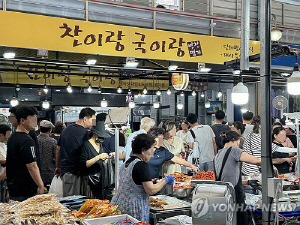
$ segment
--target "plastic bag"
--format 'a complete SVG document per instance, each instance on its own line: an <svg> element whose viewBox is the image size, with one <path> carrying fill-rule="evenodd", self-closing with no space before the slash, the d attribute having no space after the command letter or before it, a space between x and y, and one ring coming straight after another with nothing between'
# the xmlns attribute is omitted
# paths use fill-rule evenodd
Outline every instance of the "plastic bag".
<svg viewBox="0 0 300 225"><path fill-rule="evenodd" d="M55 195L58 197L63 197L63 186L62 179L60 177L54 176L54 178L53 178L50 186L49 193L57 194Z"/></svg>

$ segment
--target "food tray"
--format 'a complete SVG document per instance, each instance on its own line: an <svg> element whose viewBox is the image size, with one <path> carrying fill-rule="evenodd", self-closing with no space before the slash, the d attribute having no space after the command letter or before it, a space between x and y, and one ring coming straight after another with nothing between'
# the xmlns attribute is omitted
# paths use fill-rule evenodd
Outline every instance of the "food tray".
<svg viewBox="0 0 300 225"><path fill-rule="evenodd" d="M132 217L131 216L126 214L121 214L123 215L112 216L100 218L90 219L83 220L86 225L103 225L108 223L119 222L125 220L129 220L135 223L141 222L136 219Z"/></svg>
<svg viewBox="0 0 300 225"><path fill-rule="evenodd" d="M176 199L178 198L162 195L159 195L155 196L151 196L151 197L165 200L165 201L173 206L174 204L174 207L161 209L159 208L150 208L150 211L153 212L171 211L178 210L182 209L191 208L191 203L182 200Z"/></svg>

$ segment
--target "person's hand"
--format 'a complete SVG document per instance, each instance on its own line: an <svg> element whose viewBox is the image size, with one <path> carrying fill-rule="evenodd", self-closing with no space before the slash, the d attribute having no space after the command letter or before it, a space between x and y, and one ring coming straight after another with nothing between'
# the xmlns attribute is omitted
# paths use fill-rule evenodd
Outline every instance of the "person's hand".
<svg viewBox="0 0 300 225"><path fill-rule="evenodd" d="M171 175L169 175L164 178L164 179L167 185L168 184L173 184L175 180L175 177Z"/></svg>
<svg viewBox="0 0 300 225"><path fill-rule="evenodd" d="M6 178L6 174L4 170L1 174L0 172L0 181L7 179Z"/></svg>
<svg viewBox="0 0 300 225"><path fill-rule="evenodd" d="M57 177L61 175L61 168L55 168L55 176L57 176Z"/></svg>
<svg viewBox="0 0 300 225"><path fill-rule="evenodd" d="M289 153L289 157L294 157L296 154L297 153Z"/></svg>
<svg viewBox="0 0 300 225"><path fill-rule="evenodd" d="M194 172L199 173L200 172L199 168L193 165L192 164L191 168Z"/></svg>
<svg viewBox="0 0 300 225"><path fill-rule="evenodd" d="M98 160L101 159L102 160L106 160L108 158L108 154L106 153L100 153L102 154L98 155Z"/></svg>
<svg viewBox="0 0 300 225"><path fill-rule="evenodd" d="M291 163L295 160L292 158L285 158L285 160L287 163Z"/></svg>
<svg viewBox="0 0 300 225"><path fill-rule="evenodd" d="M45 193L44 190L44 186L43 185L39 187L38 186L37 192L38 196L40 194L44 194Z"/></svg>

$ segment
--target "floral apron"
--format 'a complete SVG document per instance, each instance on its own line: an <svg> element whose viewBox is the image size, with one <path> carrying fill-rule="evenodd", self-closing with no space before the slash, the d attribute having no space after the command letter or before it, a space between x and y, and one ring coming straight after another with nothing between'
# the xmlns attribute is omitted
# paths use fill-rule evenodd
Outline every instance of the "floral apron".
<svg viewBox="0 0 300 225"><path fill-rule="evenodd" d="M121 166L120 171L120 182L119 187L115 195L112 199L111 203L118 206L118 210L119 210L124 214L128 214L140 221L145 222L149 222L150 204L149 200L149 196L144 189L143 185L136 185L133 180L132 176L132 172L135 164L140 161L140 159L136 159L131 162L127 168L125 168L125 163Z"/></svg>

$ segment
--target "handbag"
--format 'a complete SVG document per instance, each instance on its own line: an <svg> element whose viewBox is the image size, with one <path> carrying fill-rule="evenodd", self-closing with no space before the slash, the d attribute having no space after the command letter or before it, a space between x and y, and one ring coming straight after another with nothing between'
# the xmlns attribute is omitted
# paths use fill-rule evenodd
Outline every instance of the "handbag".
<svg viewBox="0 0 300 225"><path fill-rule="evenodd" d="M88 175L88 184L92 190L98 189L102 189L102 177L101 172L96 172L98 173Z"/></svg>

